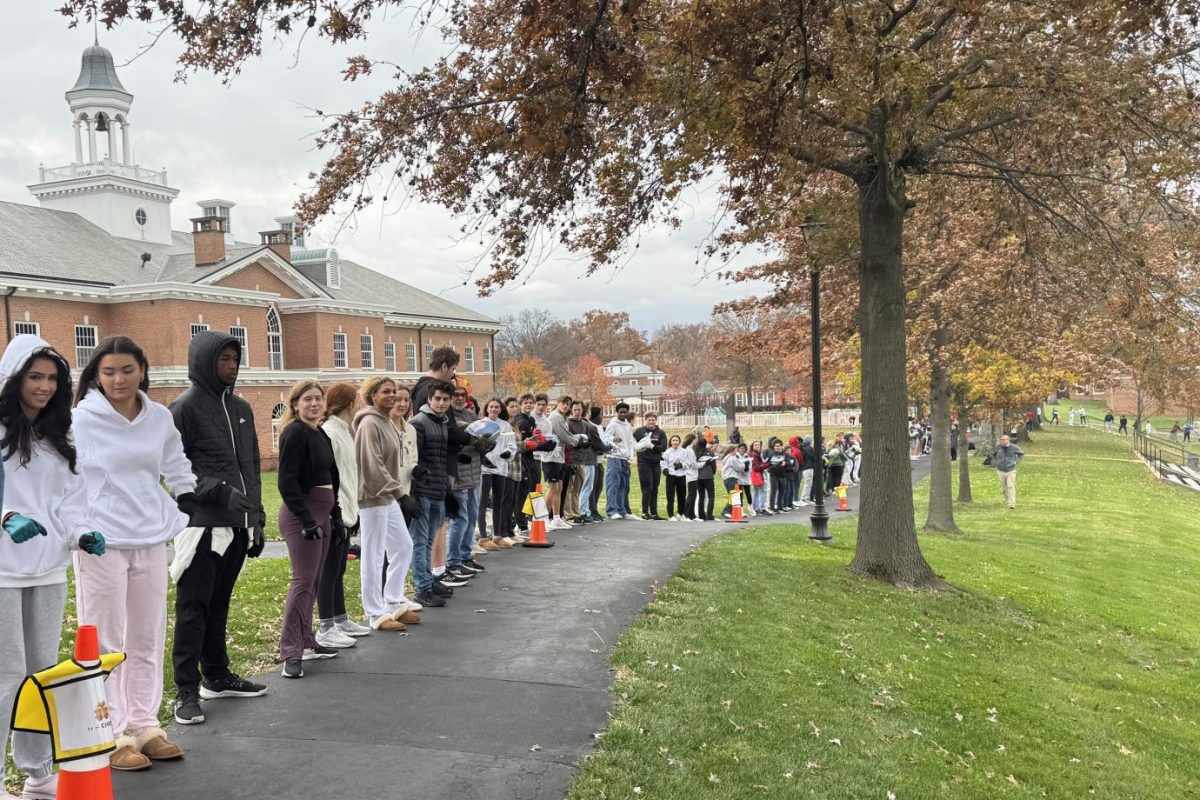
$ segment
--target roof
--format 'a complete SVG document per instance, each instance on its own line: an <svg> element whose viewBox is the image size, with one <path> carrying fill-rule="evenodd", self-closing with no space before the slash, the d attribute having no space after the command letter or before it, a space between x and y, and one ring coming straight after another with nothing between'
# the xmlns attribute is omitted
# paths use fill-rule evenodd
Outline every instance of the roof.
<svg viewBox="0 0 1200 800"><path fill-rule="evenodd" d="M643 362L633 359L625 359L621 360L615 360L605 363L604 368L628 367L632 368L621 374L658 374L658 372L648 365Z"/></svg>
<svg viewBox="0 0 1200 800"><path fill-rule="evenodd" d="M132 97L122 84L117 74L112 54L108 49L96 44L85 49L82 57L80 73L74 86L69 91L103 90L119 92Z"/></svg>
<svg viewBox="0 0 1200 800"><path fill-rule="evenodd" d="M325 287L334 298L354 302L380 304L390 306L398 313L439 318L447 318L496 324L496 320L450 301L383 274L352 261L341 260L341 288Z"/></svg>

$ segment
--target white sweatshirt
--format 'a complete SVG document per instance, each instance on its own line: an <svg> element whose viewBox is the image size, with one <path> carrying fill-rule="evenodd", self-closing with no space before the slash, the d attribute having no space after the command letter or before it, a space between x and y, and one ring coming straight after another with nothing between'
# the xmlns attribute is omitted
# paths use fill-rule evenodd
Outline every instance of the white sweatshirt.
<svg viewBox="0 0 1200 800"><path fill-rule="evenodd" d="M18 451L4 461L5 478L2 515L14 512L39 522L48 533L18 544L5 532L0 532L0 588L18 588L66 583L70 549L76 548L82 535L95 529L88 520L86 487L82 475L71 473L66 460L45 441L34 440L30 462L22 466ZM39 337L24 333L13 338L0 359L0 390L10 377L19 372L33 353L50 345ZM0 441L5 436L5 428L0 424Z"/></svg>
<svg viewBox="0 0 1200 800"><path fill-rule="evenodd" d="M628 421L623 422L615 416L605 429L605 433L611 438L609 442L613 447L608 456L612 458L617 458L631 461L634 455L632 427ZM615 441L619 437L621 442Z"/></svg>
<svg viewBox="0 0 1200 800"><path fill-rule="evenodd" d="M85 479L93 522L105 536L107 546L116 549L133 549L163 544L189 525L188 516L180 512L175 501L162 487L160 480L176 495L193 492L197 482L183 448L180 434L168 409L139 391L141 410L131 422L121 415L98 389L91 389L75 409L73 428L81 473Z"/></svg>
<svg viewBox="0 0 1200 800"><path fill-rule="evenodd" d="M358 490L358 467L355 446L349 425L338 416L328 418L321 427L330 438L340 481L338 500L345 526L352 527L359 519Z"/></svg>
<svg viewBox="0 0 1200 800"><path fill-rule="evenodd" d="M691 448L670 448L663 453L662 462L664 470L668 475L685 477L690 475L692 480L695 480L696 461L694 453ZM681 466L678 470L673 466L675 461L679 461Z"/></svg>
<svg viewBox="0 0 1200 800"><path fill-rule="evenodd" d="M497 436L497 444L489 453L481 458L481 473L499 476L507 476L509 469L509 459L500 458L503 453L508 453L511 458L519 458L514 430L509 422L501 419L496 419L501 431Z"/></svg>

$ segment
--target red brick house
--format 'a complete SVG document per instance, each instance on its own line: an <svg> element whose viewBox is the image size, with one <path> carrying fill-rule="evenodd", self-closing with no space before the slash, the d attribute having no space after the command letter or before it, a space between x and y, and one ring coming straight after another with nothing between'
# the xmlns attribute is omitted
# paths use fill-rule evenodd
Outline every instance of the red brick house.
<svg viewBox="0 0 1200 800"><path fill-rule="evenodd" d="M0 291L4 298L5 343L20 332L42 335L80 369L98 342L110 334L128 334L145 348L151 363L151 396L168 403L187 386L187 348L192 335L201 330L223 330L241 340L245 353L237 391L253 406L266 467L274 464L273 420L282 412L281 400L297 379L358 382L370 374L388 373L409 384L423 373L430 353L436 346L451 345L463 356L459 370L480 394L494 387L494 335L501 327L495 320L340 257L335 249L308 249L293 217L279 217L251 243L235 239L232 201L204 201L188 232L170 230L170 204L179 192L167 185L166 170L149 170L130 162L128 113L132 98L118 80L110 52L96 45L85 50L80 77L67 96L74 120L76 161L65 167L40 169L39 182L29 187L41 206L0 202Z"/></svg>

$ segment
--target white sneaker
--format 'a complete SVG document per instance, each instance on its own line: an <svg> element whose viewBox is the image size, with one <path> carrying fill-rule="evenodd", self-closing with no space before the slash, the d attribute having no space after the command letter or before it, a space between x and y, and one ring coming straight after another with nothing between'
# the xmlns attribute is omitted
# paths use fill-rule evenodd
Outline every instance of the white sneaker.
<svg viewBox="0 0 1200 800"><path fill-rule="evenodd" d="M355 639L335 627L324 631L319 631L316 635L317 644L327 647L343 649L354 647L357 643Z"/></svg>
<svg viewBox="0 0 1200 800"><path fill-rule="evenodd" d="M472 543L471 554L474 555L485 555L489 552L483 548L479 546L478 542Z"/></svg>
<svg viewBox="0 0 1200 800"><path fill-rule="evenodd" d="M680 519L677 515L673 515L668 518L670 522L678 522L681 520Z"/></svg>
<svg viewBox="0 0 1200 800"><path fill-rule="evenodd" d="M558 518L553 518L547 525L547 530L564 530L568 528L568 525L564 524L562 520Z"/></svg>
<svg viewBox="0 0 1200 800"><path fill-rule="evenodd" d="M32 778L26 778L20 800L54 800L57 796L57 784L58 778L57 774L52 774L44 778L36 780Z"/></svg>
<svg viewBox="0 0 1200 800"><path fill-rule="evenodd" d="M612 513L607 515L610 520L619 520L623 518L623 515L616 513Z"/></svg>
<svg viewBox="0 0 1200 800"><path fill-rule="evenodd" d="M522 533L515 533L511 538L514 542L523 543L529 540L528 536Z"/></svg>
<svg viewBox="0 0 1200 800"><path fill-rule="evenodd" d="M642 518L641 516L633 513L630 513L624 516L626 519L637 520L641 520Z"/></svg>
<svg viewBox="0 0 1200 800"><path fill-rule="evenodd" d="M302 655L302 661L321 660L332 658L337 656L337 650L326 645L321 645L319 642L317 648L304 648Z"/></svg>
<svg viewBox="0 0 1200 800"><path fill-rule="evenodd" d="M351 637L359 637L371 634L371 628L349 619L342 622L336 623L335 627L344 634Z"/></svg>
<svg viewBox="0 0 1200 800"><path fill-rule="evenodd" d="M557 518L560 523L565 529L569 529L575 526L564 517L559 517Z"/></svg>

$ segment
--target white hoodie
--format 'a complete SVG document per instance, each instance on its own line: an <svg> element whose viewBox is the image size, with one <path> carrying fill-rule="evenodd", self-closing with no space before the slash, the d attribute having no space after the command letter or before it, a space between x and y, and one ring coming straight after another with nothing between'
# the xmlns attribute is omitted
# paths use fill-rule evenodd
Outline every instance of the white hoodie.
<svg viewBox="0 0 1200 800"><path fill-rule="evenodd" d="M5 480L4 485L3 514L16 513L37 521L46 529L47 533L18 544L5 532L0 532L0 588L21 588L66 582L70 548L76 548L82 535L95 529L88 519L86 487L82 475L71 473L66 460L46 442L34 440L30 462L23 466L18 451L4 461ZM0 359L0 389L18 372L35 352L51 346L44 340L29 333L13 337ZM0 424L0 441L5 436L5 428Z"/></svg>
<svg viewBox="0 0 1200 800"><path fill-rule="evenodd" d="M177 495L195 491L196 480L169 410L140 391L141 410L131 422L120 414L97 388L92 388L74 410L73 428L81 472L84 476L93 521L105 535L107 546L116 549L132 549L163 544L189 525L189 517L179 511L173 498L162 489L160 478Z"/></svg>
<svg viewBox="0 0 1200 800"><path fill-rule="evenodd" d="M673 447L663 452L662 465L666 474L679 477L690 477L691 480L695 480L696 465L695 454L691 448ZM682 465L678 469L673 466L677 460Z"/></svg>
<svg viewBox="0 0 1200 800"><path fill-rule="evenodd" d="M618 417L614 417L605 428L605 432L610 439L609 443L614 448L608 453L609 458L616 458L631 461L634 455L634 443L631 424L627 421L621 421ZM621 442L615 441L619 437Z"/></svg>

